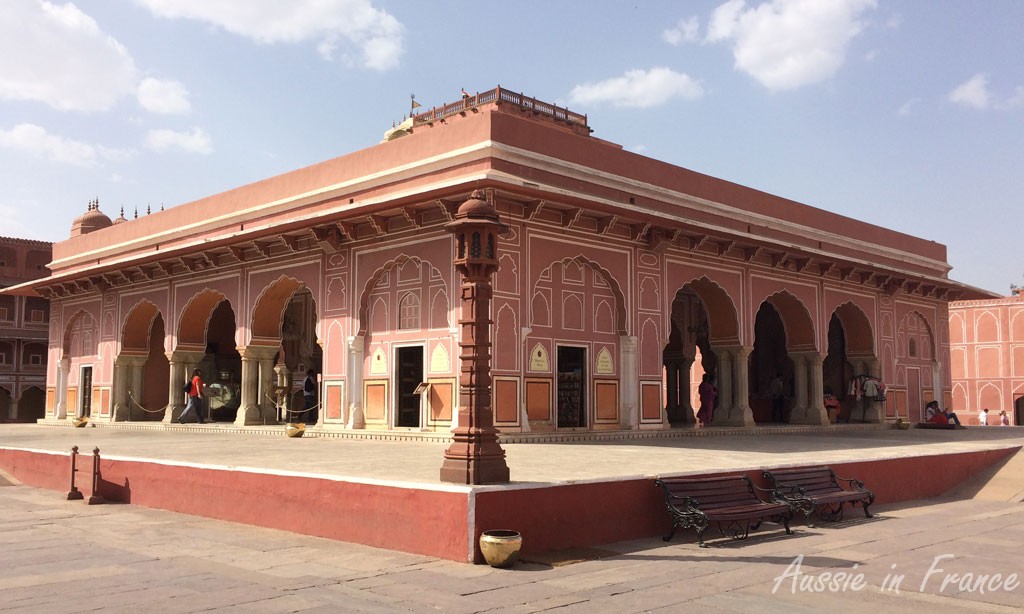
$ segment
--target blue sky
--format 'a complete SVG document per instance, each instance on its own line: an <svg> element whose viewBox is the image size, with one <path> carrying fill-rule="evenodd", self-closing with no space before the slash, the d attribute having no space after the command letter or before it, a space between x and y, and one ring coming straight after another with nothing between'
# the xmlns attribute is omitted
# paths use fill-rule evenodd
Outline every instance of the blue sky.
<svg viewBox="0 0 1024 614"><path fill-rule="evenodd" d="M952 279L1005 294L1011 284L1023 285L1024 89L1024 3L1012 0L982 2L855 0L556 2L305 0L79 0L2 0L0 24L0 235L58 241L67 237L72 222L94 197L108 216L169 207L375 144L408 111L410 93L426 107L458 99L460 88L478 92L500 85L588 114L595 135L652 157L947 245Z"/></svg>

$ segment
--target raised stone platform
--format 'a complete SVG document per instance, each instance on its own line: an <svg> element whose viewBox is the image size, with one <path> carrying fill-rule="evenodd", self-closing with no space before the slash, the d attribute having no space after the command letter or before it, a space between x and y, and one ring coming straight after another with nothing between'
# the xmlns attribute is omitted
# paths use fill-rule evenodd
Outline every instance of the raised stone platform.
<svg viewBox="0 0 1024 614"><path fill-rule="evenodd" d="M837 425L824 432L798 432L806 427L754 427L759 430L725 429L719 435L686 436L504 446L513 480L510 484L472 487L441 483L438 477L445 441L285 437L282 427L189 426L52 428L40 425L5 425L0 428L0 468L24 483L65 493L69 489L69 449L76 444L80 450L78 484L87 498L91 495L91 450L101 448L99 494L107 499L462 561L477 560L476 537L486 529L511 528L524 534L524 554L662 535L669 524L663 501L653 483L654 477L745 472L758 480L762 469L829 463L841 475L861 478L877 495L877 504L936 496L958 485L970 476L1003 461L1024 445L1024 429L1006 428L924 431Z"/></svg>

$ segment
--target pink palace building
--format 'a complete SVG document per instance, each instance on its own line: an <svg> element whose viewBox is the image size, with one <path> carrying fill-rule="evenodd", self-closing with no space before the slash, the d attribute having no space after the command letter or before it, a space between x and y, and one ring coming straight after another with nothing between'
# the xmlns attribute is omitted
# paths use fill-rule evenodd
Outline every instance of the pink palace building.
<svg viewBox="0 0 1024 614"><path fill-rule="evenodd" d="M36 295L18 296L0 294L0 422L10 421L25 422L38 420L44 417L45 398L48 318L50 311L48 301ZM0 289L48 276L46 265L51 261L51 244L46 242L0 236Z"/></svg>
<svg viewBox="0 0 1024 614"><path fill-rule="evenodd" d="M1005 412L1011 425L1024 424L1024 298L1017 289L1012 296L979 300L956 301L950 304L949 314L951 372L953 380L952 408L974 424L978 423L978 412L985 408L989 409L988 425L1000 425L1000 410Z"/></svg>
<svg viewBox="0 0 1024 614"><path fill-rule="evenodd" d="M934 397L951 403L949 300L991 298L989 294L950 280L945 246L644 157L593 136L587 117L498 87L412 117L367 149L135 219L109 219L94 201L72 225L70 238L53 245L52 275L5 291L50 299L45 421L64 421L85 415L96 421L174 421L183 410L182 382L198 366L210 385L210 418L242 426L295 420L303 404L301 383L308 368L316 372L321 404L317 426L324 431L454 431L458 426L465 291L460 289L455 237L448 227L461 210L484 204L496 211L503 231L482 247L499 267L490 282L490 315L478 317L490 337L491 404L494 425L503 436L693 428L696 388L704 373L712 373L718 392L712 426L747 426L773 421L769 389L776 376L783 380L786 423L919 421L923 405Z"/></svg>

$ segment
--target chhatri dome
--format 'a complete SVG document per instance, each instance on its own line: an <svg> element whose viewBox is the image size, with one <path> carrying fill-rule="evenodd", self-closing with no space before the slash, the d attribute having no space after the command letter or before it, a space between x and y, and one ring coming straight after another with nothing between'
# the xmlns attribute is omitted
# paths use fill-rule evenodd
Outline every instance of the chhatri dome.
<svg viewBox="0 0 1024 614"><path fill-rule="evenodd" d="M75 219L72 225L70 236L73 237L86 234L112 225L111 219L99 210L98 198L89 202L86 212L82 215Z"/></svg>

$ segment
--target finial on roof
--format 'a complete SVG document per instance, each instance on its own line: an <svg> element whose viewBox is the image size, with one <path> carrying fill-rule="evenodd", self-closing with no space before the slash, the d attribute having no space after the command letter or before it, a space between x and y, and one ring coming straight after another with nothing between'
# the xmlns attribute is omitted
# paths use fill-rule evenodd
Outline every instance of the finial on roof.
<svg viewBox="0 0 1024 614"><path fill-rule="evenodd" d="M149 215L151 214L151 207L148 203L147 205L146 214Z"/></svg>
<svg viewBox="0 0 1024 614"><path fill-rule="evenodd" d="M134 218L132 219L137 219L139 215L138 211L138 207L136 204L134 207Z"/></svg>

